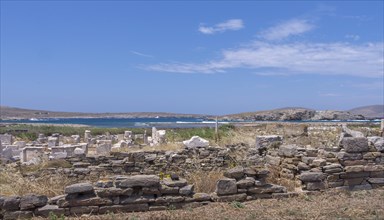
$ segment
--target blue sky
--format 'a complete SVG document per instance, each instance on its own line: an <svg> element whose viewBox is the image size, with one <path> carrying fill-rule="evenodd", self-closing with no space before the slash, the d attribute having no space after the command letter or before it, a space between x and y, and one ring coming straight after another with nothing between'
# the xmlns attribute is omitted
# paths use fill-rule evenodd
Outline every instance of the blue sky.
<svg viewBox="0 0 384 220"><path fill-rule="evenodd" d="M298 106L319 109L347 110L355 107L376 104L384 104L383 23L383 1L223 1L194 1L186 2L164 1L1 1L1 105L47 110L89 112L152 112L157 111L187 113L225 114L270 109L291 106Z"/></svg>

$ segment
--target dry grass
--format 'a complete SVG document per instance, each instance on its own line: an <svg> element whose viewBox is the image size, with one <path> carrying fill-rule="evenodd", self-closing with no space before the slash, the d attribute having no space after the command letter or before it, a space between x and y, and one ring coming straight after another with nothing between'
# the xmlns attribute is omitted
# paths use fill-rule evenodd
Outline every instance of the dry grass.
<svg viewBox="0 0 384 220"><path fill-rule="evenodd" d="M270 199L245 202L240 206L233 203L213 203L206 206L190 209L158 211L139 213L109 214L97 216L93 216L85 215L81 217L72 217L67 219L92 219L97 220L122 219L131 220L135 219L146 220L151 220L155 219L162 220L177 220L181 219L186 220L197 220L220 219L227 220L234 219L239 220L268 219L278 220L283 219L287 220L308 219L324 220L335 219L384 219L384 188L367 191L345 192L329 192L318 195L303 195L294 198L278 199Z"/></svg>
<svg viewBox="0 0 384 220"><path fill-rule="evenodd" d="M74 183L74 180L69 179L66 175L61 175L57 174L50 176L44 176L40 178L33 178L23 177L19 170L15 168L8 168L0 171L0 195L10 196L11 195L23 195L31 193L34 193L42 195L46 195L50 197L60 195L64 193L64 187Z"/></svg>
<svg viewBox="0 0 384 220"><path fill-rule="evenodd" d="M194 172L189 174L185 175L188 182L189 183L194 184L195 188L195 192L210 193L214 192L216 187L216 184L219 179L223 177L223 172L221 171L208 171L198 170Z"/></svg>

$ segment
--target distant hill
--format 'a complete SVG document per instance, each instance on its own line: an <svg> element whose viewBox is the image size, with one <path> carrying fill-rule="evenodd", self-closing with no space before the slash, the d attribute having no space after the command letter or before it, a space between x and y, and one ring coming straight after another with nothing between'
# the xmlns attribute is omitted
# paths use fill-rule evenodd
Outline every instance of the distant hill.
<svg viewBox="0 0 384 220"><path fill-rule="evenodd" d="M372 105L368 106L364 106L356 108L349 110L352 114L355 114L362 115L367 118L384 118L384 105Z"/></svg>
<svg viewBox="0 0 384 220"><path fill-rule="evenodd" d="M331 110L321 111L300 107L285 107L287 108L282 108L271 110L263 111L249 112L237 114L226 115L221 117L222 119L235 120L265 121L299 121L306 120L310 121L323 120L360 120L365 118L363 116L354 114L347 111L335 111Z"/></svg>
<svg viewBox="0 0 384 220"><path fill-rule="evenodd" d="M94 118L137 118L172 117L206 117L205 115L189 114L168 113L160 112L139 112L117 113L90 113L68 112L60 112L40 110L35 110L18 108L5 106L0 106L0 119L5 120L10 119L14 119L47 118L89 118L87 117Z"/></svg>

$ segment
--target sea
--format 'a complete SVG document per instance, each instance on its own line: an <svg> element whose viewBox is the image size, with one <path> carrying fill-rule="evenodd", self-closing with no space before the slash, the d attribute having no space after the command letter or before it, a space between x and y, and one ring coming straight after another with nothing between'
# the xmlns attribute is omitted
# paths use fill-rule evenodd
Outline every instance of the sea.
<svg viewBox="0 0 384 220"><path fill-rule="evenodd" d="M187 117L183 118L177 117L157 117L155 118L47 118L41 119L33 118L29 119L11 120L4 120L0 121L0 123L26 123L49 124L67 125L72 124L88 126L92 127L119 128L149 128L153 127L162 128L183 128L214 127L216 123L215 120L209 120L205 118L197 118ZM379 123L381 120L375 121L364 120L348 121L310 121L311 123L318 122L333 122L337 123L344 122L368 122ZM218 123L220 125L232 123L258 123L253 121L233 121L219 120ZM304 123L309 121L290 121L288 122L300 123ZM266 123L265 121L260 123ZM276 122L275 120L270 122Z"/></svg>
<svg viewBox="0 0 384 220"><path fill-rule="evenodd" d="M11 120L4 120L0 121L2 123L21 123L44 124L56 124L61 125L70 124L83 125L92 127L119 128L148 128L152 127L165 128L180 128L203 127L214 127L216 123L214 120L210 120L199 118L195 118L187 117L189 118L171 117L157 117L155 118L47 118L41 119L33 118L29 119ZM219 124L228 124L228 121L218 121Z"/></svg>

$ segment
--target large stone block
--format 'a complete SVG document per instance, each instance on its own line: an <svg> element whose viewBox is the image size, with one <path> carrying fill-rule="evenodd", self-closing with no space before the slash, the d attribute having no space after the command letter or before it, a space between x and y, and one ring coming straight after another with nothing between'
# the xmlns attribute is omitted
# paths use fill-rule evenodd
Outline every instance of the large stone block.
<svg viewBox="0 0 384 220"><path fill-rule="evenodd" d="M279 156L290 157L294 157L298 152L297 148L299 148L295 145L283 145L279 147L279 153L278 151Z"/></svg>
<svg viewBox="0 0 384 220"><path fill-rule="evenodd" d="M77 183L79 184L75 184L65 187L65 193L68 194L76 194L83 193L81 194L92 193L94 190L92 184L88 183Z"/></svg>
<svg viewBox="0 0 384 220"><path fill-rule="evenodd" d="M3 203L2 209L8 211L14 211L19 210L20 199L21 198L16 196L13 196L9 197L5 197Z"/></svg>
<svg viewBox="0 0 384 220"><path fill-rule="evenodd" d="M320 182L324 180L325 180L326 176L327 175L321 172L303 172L299 177L300 180L304 182Z"/></svg>
<svg viewBox="0 0 384 220"><path fill-rule="evenodd" d="M384 152L384 137L375 136L373 137L368 137L368 139L369 143L373 145L376 149L377 151Z"/></svg>
<svg viewBox="0 0 384 220"><path fill-rule="evenodd" d="M27 210L34 209L37 207L41 207L46 205L48 201L48 200L47 196L42 195L38 195L30 194L32 195L28 195L21 197L20 202L20 210Z"/></svg>
<svg viewBox="0 0 384 220"><path fill-rule="evenodd" d="M244 168L240 166L239 166L232 168L226 171L224 174L225 177L232 178L238 180L244 177Z"/></svg>
<svg viewBox="0 0 384 220"><path fill-rule="evenodd" d="M160 182L160 178L158 176L154 175L137 175L135 176L130 176L127 178L121 181L120 186L122 188L129 188L138 186L139 187L144 187L159 186Z"/></svg>
<svg viewBox="0 0 384 220"><path fill-rule="evenodd" d="M237 193L237 188L236 181L237 180L228 178L224 178L217 181L215 193L216 192L218 196L222 195L226 195L235 194Z"/></svg>
<svg viewBox="0 0 384 220"><path fill-rule="evenodd" d="M368 140L367 138L363 137L346 137L344 138L343 138L341 143L343 147L347 153L354 153L365 152L369 151Z"/></svg>

